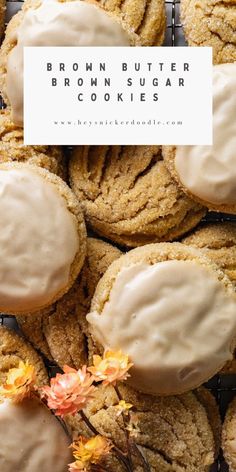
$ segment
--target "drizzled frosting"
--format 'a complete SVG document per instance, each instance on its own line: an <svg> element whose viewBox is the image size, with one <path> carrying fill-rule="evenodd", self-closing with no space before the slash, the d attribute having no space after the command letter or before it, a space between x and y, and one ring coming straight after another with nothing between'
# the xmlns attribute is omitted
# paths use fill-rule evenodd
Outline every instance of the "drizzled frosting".
<svg viewBox="0 0 236 472"><path fill-rule="evenodd" d="M34 310L47 304L68 284L71 265L79 248L78 237L75 217L68 211L65 200L56 189L54 185L30 169L5 169L1 167L0 172L0 204L1 208L0 223L1 227L0 236L0 310L4 312L17 312Z"/></svg>
<svg viewBox="0 0 236 472"><path fill-rule="evenodd" d="M17 44L10 53L8 57L6 84L6 89L7 95L12 107L12 117L14 122L21 125L23 122L23 50L24 46L111 46L129 46L129 41L128 36L119 23L109 16L106 12L94 5L81 1L60 2L56 0L45 0L38 9L30 9L25 12L21 25L17 30L15 39Z"/></svg>
<svg viewBox="0 0 236 472"><path fill-rule="evenodd" d="M69 439L59 422L46 407L37 400L25 400L17 405L7 401L0 403L0 472L68 472L68 465L71 461L71 454L69 448Z"/></svg>
<svg viewBox="0 0 236 472"><path fill-rule="evenodd" d="M102 313L93 312L87 315L93 336L106 348L119 349L130 356L134 366L131 370L131 377L130 381L134 387L147 393L162 394L180 393L191 389L200 384L216 372L228 359L232 358L231 349L232 338L236 332L236 321L235 317L236 303L234 299L226 295L223 285L205 268L199 264L188 261L165 261L151 266L142 263L123 268L117 276L110 293L109 300L105 303Z"/></svg>
<svg viewBox="0 0 236 472"><path fill-rule="evenodd" d="M202 200L214 205L236 205L236 94L236 63L215 65L213 71L213 146L177 146L175 161L175 168L182 184L194 195Z"/></svg>

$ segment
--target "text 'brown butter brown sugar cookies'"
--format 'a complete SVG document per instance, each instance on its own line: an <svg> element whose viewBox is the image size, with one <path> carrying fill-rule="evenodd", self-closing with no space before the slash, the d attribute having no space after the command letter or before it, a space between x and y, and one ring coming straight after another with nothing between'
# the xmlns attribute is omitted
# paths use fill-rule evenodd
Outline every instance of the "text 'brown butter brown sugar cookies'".
<svg viewBox="0 0 236 472"><path fill-rule="evenodd" d="M31 380L35 378L35 383L39 388L48 383L48 377L42 360L30 345L26 343L15 333L3 327L0 327L0 447L0 472L11 472L15 470L23 472L41 472L43 467L44 472L67 472L68 468L67 464L71 461L71 453L69 449L69 440L61 424L39 399L34 396L23 398L23 391L19 395L20 387L24 390L23 379ZM7 396L3 395L6 381L8 385ZM18 377L19 383L16 382L16 371L18 371ZM14 395L18 394L17 400ZM13 392L13 398L10 397Z"/></svg>
<svg viewBox="0 0 236 472"><path fill-rule="evenodd" d="M205 213L205 209L188 198L178 188L163 162L160 146L82 146L74 148L70 164L70 179L72 187L82 204L87 222L95 232L120 244L131 247L139 246L147 243L172 240L179 237L198 224Z"/></svg>
<svg viewBox="0 0 236 472"><path fill-rule="evenodd" d="M213 261L218 264L235 285L236 283L236 222L221 222L217 223L209 223L199 227L192 233L182 240L183 243L200 249Z"/></svg>
<svg viewBox="0 0 236 472"><path fill-rule="evenodd" d="M181 20L183 24L186 40L190 46L208 46L213 48L213 62L216 64L234 62L236 61L236 7L235 0L225 0L221 1L217 0L181 0Z"/></svg>
<svg viewBox="0 0 236 472"><path fill-rule="evenodd" d="M202 252L179 243L159 243L136 248L112 263L98 284L91 306L91 311L87 316L93 338L105 348L119 349L128 354L134 365L131 369L131 377L128 381L137 390L158 395L168 395L182 393L200 385L220 370L227 361L232 359L232 354L235 346L236 326L235 314L236 300L234 287L226 275L209 259L204 256Z"/></svg>
<svg viewBox="0 0 236 472"><path fill-rule="evenodd" d="M209 419L205 407L193 392L174 397L155 397L138 393L124 385L120 385L119 388L122 396L125 400L133 405L135 430L135 443L139 445L151 468L151 472L208 472L217 452L218 437L215 443L212 430L213 425ZM91 422L100 433L113 439L124 450L126 438L125 426L121 415L117 417L117 408L118 398L112 386L105 389L101 386L96 393L96 398L89 405L86 412ZM88 435L88 431L76 417L68 417L67 421L73 429L76 434ZM110 472L122 472L122 468L114 455L110 454L106 466ZM137 457L134 455L135 472L143 470ZM216 421L220 422L219 415L216 407L213 414L218 416ZM211 408L211 402L215 405L212 399L207 408Z"/></svg>
<svg viewBox="0 0 236 472"><path fill-rule="evenodd" d="M35 347L45 354L49 358L54 359L62 369L65 364L75 368L80 368L83 364L88 362L88 358L93 351L92 340L89 335L86 317L90 307L91 300L98 282L111 263L121 255L120 251L111 245L100 240L92 238L88 238L87 245L87 254L83 268L80 275L74 285L63 298L47 309L34 313L29 316L16 317L23 333Z"/></svg>
<svg viewBox="0 0 236 472"><path fill-rule="evenodd" d="M236 472L236 398L234 398L228 408L223 426L222 439L222 446L223 452L225 459L228 463L230 472Z"/></svg>
<svg viewBox="0 0 236 472"><path fill-rule="evenodd" d="M0 41L1 41L4 30L5 24L5 16L6 4L6 0L0 0Z"/></svg>
<svg viewBox="0 0 236 472"><path fill-rule="evenodd" d="M127 0L121 5L106 2L105 9L100 2L86 2L78 0L67 0L63 1L55 0L40 1L36 0L29 0L24 3L22 11L15 15L8 25L5 38L0 53L0 90L6 103L11 106L12 120L19 125L23 126L23 47L28 46L119 46L144 45L148 46L160 44L164 40L165 24L165 9L163 0L151 0L146 3L139 0L131 1Z"/></svg>
<svg viewBox="0 0 236 472"><path fill-rule="evenodd" d="M62 149L58 146L29 146L24 145L23 129L15 125L10 118L10 111L6 109L4 110L0 110L0 163L7 162L20 162L32 164L46 169L64 179L66 178L66 169L65 160L63 156Z"/></svg>
<svg viewBox="0 0 236 472"><path fill-rule="evenodd" d="M73 193L62 179L42 168L15 162L0 164L0 195L1 217L0 250L0 280L0 311L7 313L28 313L30 309L32 312L50 305L68 291L77 277L83 265L86 249L86 231L83 216L78 202Z"/></svg>
<svg viewBox="0 0 236 472"><path fill-rule="evenodd" d="M236 99L236 63L232 64L222 64L213 67L213 146L196 145L192 146L164 146L163 149L164 160L169 170L181 188L186 194L200 203L206 206L211 210L229 213L236 214L236 169L235 162L236 128L235 105Z"/></svg>

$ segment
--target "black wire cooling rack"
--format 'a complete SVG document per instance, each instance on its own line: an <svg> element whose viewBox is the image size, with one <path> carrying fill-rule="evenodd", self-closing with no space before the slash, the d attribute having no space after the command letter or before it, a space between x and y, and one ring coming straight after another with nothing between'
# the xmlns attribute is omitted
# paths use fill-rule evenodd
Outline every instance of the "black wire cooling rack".
<svg viewBox="0 0 236 472"><path fill-rule="evenodd" d="M228 405L236 393L236 375L217 375L208 382L207 382L206 387L212 392L216 399L219 406L220 412L223 420ZM186 44L180 19L180 0L165 0L166 5L167 25L164 46L185 46ZM22 1L10 0L7 3L6 24L9 20L21 7ZM17 331L19 331L15 318L12 316L0 314L0 324L8 327ZM223 458L222 453L221 452L216 462L213 466L211 472L228 472L228 468ZM231 217L228 215L222 215L211 213L209 213L205 220L213 222L217 221L236 220L236 217ZM52 375L56 367L54 364L45 360L50 374ZM3 107L0 96L0 108Z"/></svg>

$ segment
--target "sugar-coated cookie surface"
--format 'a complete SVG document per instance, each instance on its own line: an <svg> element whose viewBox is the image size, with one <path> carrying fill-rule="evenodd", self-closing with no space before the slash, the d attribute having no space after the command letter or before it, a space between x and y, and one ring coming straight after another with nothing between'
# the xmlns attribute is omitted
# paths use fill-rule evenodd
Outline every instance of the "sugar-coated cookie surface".
<svg viewBox="0 0 236 472"><path fill-rule="evenodd" d="M188 198L178 187L165 166L159 146L82 146L74 148L70 164L70 179L72 187L83 207L86 220L90 227L99 234L117 243L131 247L139 246L147 243L172 240L179 237L194 227L205 214L205 209Z"/></svg>
<svg viewBox="0 0 236 472"><path fill-rule="evenodd" d="M11 472L15 471L26 472L68 472L68 463L71 462L71 453L69 448L70 442L62 426L53 414L38 400L29 399L17 404L6 401L0 404L0 466L1 472Z"/></svg>
<svg viewBox="0 0 236 472"><path fill-rule="evenodd" d="M164 147L164 153L165 161L172 174L177 180L184 191L189 195L212 210L229 212L235 214L236 212L236 168L235 163L236 129L235 104L236 99L236 63L232 64L223 64L214 66L213 71L213 146L202 146L200 145L190 146Z"/></svg>
<svg viewBox="0 0 236 472"><path fill-rule="evenodd" d="M65 160L60 146L38 146L24 145L23 129L17 126L12 122L9 109L0 110L0 162L19 162L32 164L46 169L51 172L56 174L65 180L66 176L66 169Z"/></svg>
<svg viewBox="0 0 236 472"><path fill-rule="evenodd" d="M115 260L120 257L121 253L118 249L103 241L93 238L88 238L87 245L87 254L83 268L77 280L67 294L63 296L60 300L51 306L45 309L27 316L21 316L16 318L23 333L33 344L38 349L45 354L47 358L54 359L62 369L65 364L75 368L79 368L86 363L93 353L94 349L93 343L88 328L86 318L95 289L98 282L111 263Z"/></svg>
<svg viewBox="0 0 236 472"><path fill-rule="evenodd" d="M6 0L0 0L0 40L1 42L2 35L4 31L5 15L6 4Z"/></svg>
<svg viewBox="0 0 236 472"><path fill-rule="evenodd" d="M236 327L235 315L236 301L233 287L228 278L209 260L199 251L177 243L167 244L146 245L131 251L112 264L99 283L92 302L91 311L87 316L92 335L104 348L120 349L128 354L134 364L129 381L136 389L152 394L167 395L184 392L200 385L220 369L232 356L235 341Z"/></svg>
<svg viewBox="0 0 236 472"><path fill-rule="evenodd" d="M133 405L137 424L139 429L135 438L136 443L141 446L142 450L150 465L152 472L208 472L217 452L219 437L215 441L213 437L213 424L210 418L212 411L220 424L219 414L213 399L202 400L192 392L178 396L164 397L155 397L138 393L124 385L119 385L122 398ZM87 408L86 412L92 423L98 431L113 438L121 448L126 448L126 439L125 428L122 417L117 418L117 406L118 399L113 387L101 388L96 393L96 397ZM75 433L88 435L88 431L77 417L68 417L67 421ZM109 455L106 465L110 472L122 472L123 468L114 456ZM142 471L140 464L134 454L135 472ZM206 404L208 413L205 408Z"/></svg>
<svg viewBox="0 0 236 472"><path fill-rule="evenodd" d="M198 228L186 237L182 239L183 243L200 249L214 262L219 265L235 285L236 281L236 222L224 221L226 222L210 223L206 223Z"/></svg>
<svg viewBox="0 0 236 472"><path fill-rule="evenodd" d="M230 472L236 472L236 398L234 398L228 408L223 426L222 439L222 446L223 452L225 459L228 464Z"/></svg>
<svg viewBox="0 0 236 472"><path fill-rule="evenodd" d="M190 46L210 46L213 50L213 60L215 64L220 63L236 62L236 23L235 0L224 0L220 2L217 0L181 0L181 20L183 24L186 40Z"/></svg>
<svg viewBox="0 0 236 472"><path fill-rule="evenodd" d="M0 293L0 310L9 313L24 313L30 310L34 311L47 305L59 298L69 289L83 262L85 254L85 230L79 206L71 191L62 180L40 168L18 163L0 164L0 195L1 213L0 254L1 259L0 276L1 280Z"/></svg>
<svg viewBox="0 0 236 472"><path fill-rule="evenodd" d="M27 361L34 367L36 374L36 384L40 387L48 383L48 375L44 364L42 359L32 347L29 343L25 342L17 333L3 326L0 326L0 382L1 384L5 382L7 373L11 368L17 368L20 361L26 362Z"/></svg>

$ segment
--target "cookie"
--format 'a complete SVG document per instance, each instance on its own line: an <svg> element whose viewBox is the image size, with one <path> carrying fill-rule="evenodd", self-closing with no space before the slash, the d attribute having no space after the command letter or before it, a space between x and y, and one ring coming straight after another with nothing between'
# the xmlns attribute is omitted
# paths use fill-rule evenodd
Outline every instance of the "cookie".
<svg viewBox="0 0 236 472"><path fill-rule="evenodd" d="M182 20L185 36L187 41L190 46L210 46L213 50L213 62L216 64L234 62L236 61L236 19L235 0L225 0L221 2L217 0L181 0L181 22Z"/></svg>
<svg viewBox="0 0 236 472"><path fill-rule="evenodd" d="M47 309L29 316L21 316L16 318L23 333L33 344L37 348L46 355L47 358L54 359L61 367L68 365L75 368L79 368L88 361L88 357L93 350L92 341L89 335L85 316L89 310L91 300L98 282L111 263L121 255L120 251L111 245L95 238L88 238L87 247L87 254L83 268L80 275L75 283L68 293L60 300Z"/></svg>
<svg viewBox="0 0 236 472"><path fill-rule="evenodd" d="M1 40L5 27L5 16L6 4L6 0L0 0L0 40Z"/></svg>
<svg viewBox="0 0 236 472"><path fill-rule="evenodd" d="M140 447L142 452L148 461L153 472L203 472L208 471L213 462L216 451L216 446L213 436L212 428L207 416L206 410L198 400L195 394L191 392L179 396L165 397L155 397L138 393L124 385L119 387L123 399L133 405L133 409L137 420L138 431L135 440ZM96 397L88 407L86 412L91 422L100 433L113 439L120 448L126 450L125 437L125 427L121 416L117 417L117 411L115 407L119 401L113 387L100 387L96 393ZM88 435L88 431L76 417L69 417L67 421L76 433ZM113 455L109 455L107 466L110 472L122 472L122 468ZM136 472L143 470L135 457L133 456L135 467Z"/></svg>
<svg viewBox="0 0 236 472"><path fill-rule="evenodd" d="M232 355L235 345L236 323L235 317L236 299L234 287L228 277L210 259L206 258L202 252L179 243L161 243L149 245L134 249L112 263L98 284L91 305L91 311L87 316L92 336L103 348L120 349L129 356L134 365L131 369L131 377L128 381L137 390L157 395L179 394L197 387L220 370L227 361L232 359Z"/></svg>
<svg viewBox="0 0 236 472"><path fill-rule="evenodd" d="M220 223L210 223L198 228L191 234L182 240L183 243L200 249L213 261L220 266L225 273L231 280L234 285L236 284L236 222L224 222ZM226 363L221 372L222 373L236 373L236 352L234 352L234 359Z"/></svg>
<svg viewBox="0 0 236 472"><path fill-rule="evenodd" d="M66 168L65 161L62 150L59 146L36 146L24 145L23 129L15 125L10 118L10 111L6 109L4 110L0 110L0 163L5 162L25 162L42 167L59 176L64 179L66 179Z"/></svg>
<svg viewBox="0 0 236 472"><path fill-rule="evenodd" d="M221 441L222 425L221 418L219 412L219 408L215 398L211 392L207 388L201 387L194 391L194 393L198 400L204 407L206 411L209 422L213 433L215 444L215 459L218 455L220 450L221 445Z"/></svg>
<svg viewBox="0 0 236 472"><path fill-rule="evenodd" d="M62 179L42 168L15 162L0 164L0 188L1 222L0 245L1 262L0 275L0 311L13 314L26 313L36 311L50 305L64 295L73 284L81 269L84 261L86 248L86 230L79 203L72 192Z"/></svg>
<svg viewBox="0 0 236 472"><path fill-rule="evenodd" d="M236 438L235 434L236 428L236 398L234 398L228 408L223 426L222 439L222 446L223 452L225 459L228 463L230 472L236 472Z"/></svg>
<svg viewBox="0 0 236 472"><path fill-rule="evenodd" d="M0 382L2 385L5 381L7 372L11 369L18 367L20 361L26 362L27 361L34 366L36 373L37 385L42 386L48 383L48 377L47 372L41 357L37 354L33 348L27 343L15 332L0 325Z"/></svg>
<svg viewBox="0 0 236 472"><path fill-rule="evenodd" d="M0 406L0 468L1 472L12 472L13 470L41 472L43 470L46 472L65 472L67 469L67 465L71 460L71 453L69 449L69 439L59 422L39 399L34 398L24 400L18 403L14 403L10 400L1 399ZM36 382L39 387L48 383L48 377L42 360L30 345L24 342L22 338L15 333L3 327L0 327L0 384L2 385L5 381L7 373L11 368L18 368L20 361L28 362L35 368L36 374ZM17 455L13 452L17 450Z"/></svg>
<svg viewBox="0 0 236 472"><path fill-rule="evenodd" d="M118 16L127 27L136 33L142 46L159 46L163 43L165 34L166 19L164 3L159 0L152 0L143 2L142 0L125 0L121 2L118 0L98 0L98 2L102 7Z"/></svg>
<svg viewBox="0 0 236 472"><path fill-rule="evenodd" d="M236 214L236 176L235 157L236 135L235 103L236 99L236 63L232 64L222 64L213 67L213 146L204 146L200 145L190 146L171 146L163 147L164 160L171 174L185 193L196 201L206 206L211 210L219 211L229 213Z"/></svg>
<svg viewBox="0 0 236 472"><path fill-rule="evenodd" d="M25 338L41 353L49 360L53 360L47 341L45 337L44 327L44 323L46 324L50 316L54 311L54 306L56 306L56 303L48 307L30 314L24 315L16 316L17 322ZM60 299L63 300L64 296Z"/></svg>
<svg viewBox="0 0 236 472"><path fill-rule="evenodd" d="M165 167L159 146L82 146L74 148L69 166L71 186L81 202L88 225L97 233L117 243L130 247L135 247L152 242L167 241L175 239L187 232L197 224L205 214L205 209L188 198L178 188Z"/></svg>
<svg viewBox="0 0 236 472"><path fill-rule="evenodd" d="M213 261L220 266L227 276L231 279L232 283L236 284L236 222L220 222L218 223L208 223L201 226L182 240L183 243L200 249Z"/></svg>
<svg viewBox="0 0 236 472"><path fill-rule="evenodd" d="M131 1L125 0L121 7L119 2L110 4L106 1L104 6L104 2L85 2L77 0L71 0L44 2L36 0L27 0L24 4L22 9L10 22L6 31L6 36L0 52L0 90L6 103L11 106L12 119L17 125L23 126L23 46L119 46L142 45L149 46L163 43L165 30L165 9L163 0L151 0L145 4L140 0Z"/></svg>

